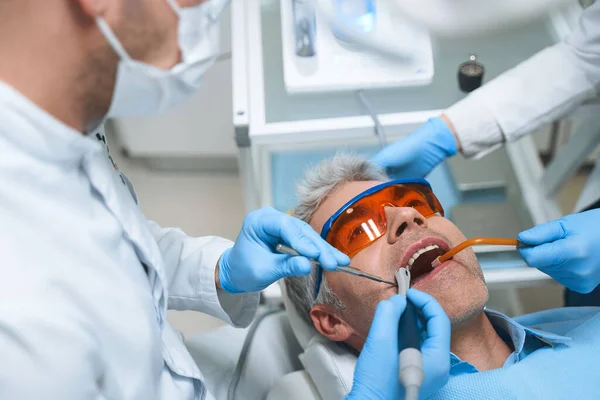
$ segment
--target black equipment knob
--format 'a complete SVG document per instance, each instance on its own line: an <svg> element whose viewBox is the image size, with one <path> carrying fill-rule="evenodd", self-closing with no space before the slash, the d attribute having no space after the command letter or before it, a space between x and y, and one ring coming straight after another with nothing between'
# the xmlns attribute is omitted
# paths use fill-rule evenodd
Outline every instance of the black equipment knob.
<svg viewBox="0 0 600 400"><path fill-rule="evenodd" d="M469 61L461 64L458 71L458 76L459 86L462 91L466 93L469 93L480 87L482 85L483 77L485 72L485 68L481 63L477 62L475 54L469 57Z"/></svg>

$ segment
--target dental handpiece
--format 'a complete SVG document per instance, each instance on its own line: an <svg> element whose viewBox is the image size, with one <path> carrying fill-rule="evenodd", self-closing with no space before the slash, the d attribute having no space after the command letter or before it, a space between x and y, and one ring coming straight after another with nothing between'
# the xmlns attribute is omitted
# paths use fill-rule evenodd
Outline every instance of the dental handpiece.
<svg viewBox="0 0 600 400"><path fill-rule="evenodd" d="M399 379L405 389L405 400L417 400L419 396L419 391L424 379L424 375L422 355L420 351L420 334L418 324L416 307L407 298L406 308L400 319L398 335L399 349ZM398 285L398 293L405 296L410 286L410 271L406 268L400 268L396 273L396 278Z"/></svg>

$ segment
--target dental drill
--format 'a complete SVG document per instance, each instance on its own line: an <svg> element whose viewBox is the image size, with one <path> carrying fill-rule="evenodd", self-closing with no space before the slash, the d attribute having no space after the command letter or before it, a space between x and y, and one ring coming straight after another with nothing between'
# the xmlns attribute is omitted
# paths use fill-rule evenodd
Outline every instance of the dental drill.
<svg viewBox="0 0 600 400"><path fill-rule="evenodd" d="M399 357L399 379L405 389L405 400L418 400L419 396L419 391L425 377L424 372L422 355L420 351L420 334L417 319L417 309L407 298L406 308L400 319L399 326L398 336L400 348ZM398 294L403 294L405 297L410 285L410 271L406 268L400 268L395 274L398 286Z"/></svg>

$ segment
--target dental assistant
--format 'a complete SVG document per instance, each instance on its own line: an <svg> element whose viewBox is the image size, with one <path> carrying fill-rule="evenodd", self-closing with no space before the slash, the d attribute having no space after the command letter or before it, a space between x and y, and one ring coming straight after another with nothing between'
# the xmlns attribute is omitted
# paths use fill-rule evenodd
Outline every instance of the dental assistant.
<svg viewBox="0 0 600 400"><path fill-rule="evenodd" d="M507 142L512 141L568 114L581 104L598 98L600 94L600 1L594 1L582 14L571 35L562 42L547 48L486 84L446 110L441 117L432 119L407 137L387 147L374 156L373 161L390 170L411 178L425 176L442 161L460 151L466 158L482 157ZM546 273L568 288L565 297L567 305L600 305L600 208L600 180L586 195L591 200L580 208L586 212L567 216L520 233L517 239L532 247L518 249L526 262Z"/></svg>

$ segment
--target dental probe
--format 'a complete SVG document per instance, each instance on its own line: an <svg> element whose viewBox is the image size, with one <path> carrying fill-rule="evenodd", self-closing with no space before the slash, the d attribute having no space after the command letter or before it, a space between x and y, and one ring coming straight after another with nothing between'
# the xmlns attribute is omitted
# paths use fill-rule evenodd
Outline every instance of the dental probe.
<svg viewBox="0 0 600 400"><path fill-rule="evenodd" d="M496 238L472 238L461 243L441 256L437 257L431 264L434 269L444 262L450 259L459 252L471 246L478 245L498 245L515 246L519 246L520 242L516 239Z"/></svg>
<svg viewBox="0 0 600 400"><path fill-rule="evenodd" d="M420 334L417 322L417 311L415 306L407 299L406 308L400 319L398 335L399 349L399 379L405 389L405 400L418 400L420 387L425 379L424 375L422 355L420 351ZM410 286L410 271L406 268L400 268L396 273L396 278L398 285L398 293L405 296Z"/></svg>
<svg viewBox="0 0 600 400"><path fill-rule="evenodd" d="M334 272L343 272L355 276L369 279L375 281L388 284L393 286L397 286L396 283L389 281L383 279L377 276L366 273L350 266L346 267L342 266L337 266ZM301 256L298 252L291 248L282 244L278 244L276 247L276 251L283 254L287 254L293 256ZM307 258L314 264L320 266L319 262L316 260L311 258Z"/></svg>

